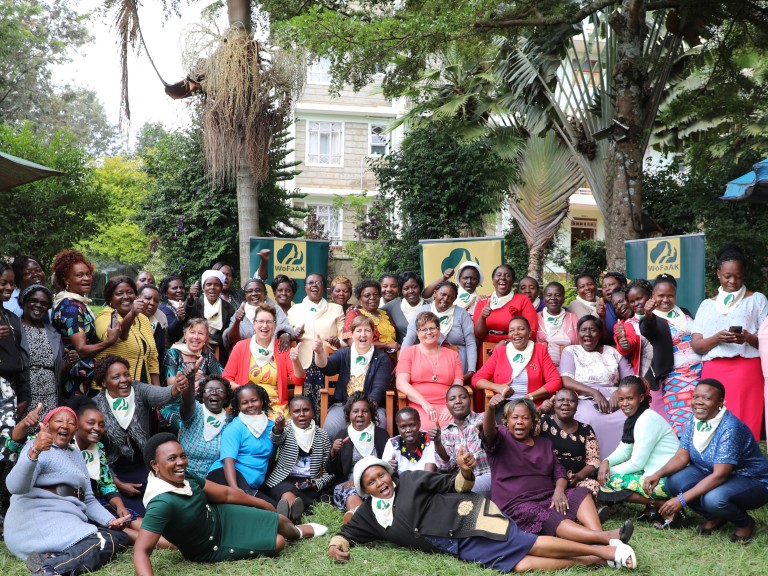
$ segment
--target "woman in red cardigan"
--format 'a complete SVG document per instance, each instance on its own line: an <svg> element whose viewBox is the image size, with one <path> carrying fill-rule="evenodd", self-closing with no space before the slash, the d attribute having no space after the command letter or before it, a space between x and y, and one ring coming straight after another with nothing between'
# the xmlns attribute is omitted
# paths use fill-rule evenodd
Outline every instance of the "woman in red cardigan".
<svg viewBox="0 0 768 576"><path fill-rule="evenodd" d="M510 399L524 397L531 399L538 405L562 387L562 381L557 369L550 357L546 345L531 342L532 330L527 319L521 316L516 316L508 324L508 344L495 347L491 356L472 378L472 385L482 390L489 389ZM503 404L499 404L501 410L497 410L497 420L499 420L503 411Z"/></svg>
<svg viewBox="0 0 768 576"><path fill-rule="evenodd" d="M526 319L534 334L538 331L538 320L536 312L527 296L520 294L514 294L512 291L515 284L515 273L509 264L501 264L494 269L492 276L494 292L489 296L478 299L473 316L475 336L483 342L500 342L508 339L507 327L512 319L517 316L521 316Z"/></svg>
<svg viewBox="0 0 768 576"><path fill-rule="evenodd" d="M236 386L253 383L262 387L267 391L274 411L287 414L288 396L288 381L292 382L295 386L302 386L305 379L305 372L300 362L298 353L300 344L282 352L275 345L276 309L263 302L257 305L254 320L254 334L251 338L239 341L233 348L222 376Z"/></svg>

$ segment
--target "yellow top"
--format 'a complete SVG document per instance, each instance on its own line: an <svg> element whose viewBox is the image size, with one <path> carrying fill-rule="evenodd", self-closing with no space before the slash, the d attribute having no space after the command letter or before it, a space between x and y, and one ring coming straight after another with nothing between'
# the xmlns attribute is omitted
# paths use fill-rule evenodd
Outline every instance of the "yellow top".
<svg viewBox="0 0 768 576"><path fill-rule="evenodd" d="M149 375L160 374L160 366L153 331L148 318L140 313L134 320L127 338L124 340L118 339L116 343L110 346L95 356L97 360L112 354L120 356L129 362L129 370L134 381L150 383ZM106 340L107 330L111 323L112 308L107 306L96 316L95 325L97 338L101 341ZM121 323L123 318L118 315L118 319Z"/></svg>

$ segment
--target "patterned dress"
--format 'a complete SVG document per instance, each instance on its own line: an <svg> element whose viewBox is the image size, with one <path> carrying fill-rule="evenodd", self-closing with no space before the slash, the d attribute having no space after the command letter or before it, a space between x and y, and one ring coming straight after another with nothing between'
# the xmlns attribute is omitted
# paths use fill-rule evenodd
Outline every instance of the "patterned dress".
<svg viewBox="0 0 768 576"><path fill-rule="evenodd" d="M75 350L69 337L80 332L85 334L87 344L95 344L99 342L96 335L95 318L93 314L86 304L66 297L53 311L52 320L53 324L61 334L66 350ZM92 396L100 390L92 385L93 373L96 361L92 358L82 358L72 366L64 382L64 392L67 397L76 394L84 394Z"/></svg>
<svg viewBox="0 0 768 576"><path fill-rule="evenodd" d="M585 466L590 465L599 468L601 462L598 442L594 432L590 425L575 421L577 425L575 432L569 433L563 430L553 416L543 415L541 419L541 436L547 438L551 441L555 455L565 469L569 480L575 474L581 471ZM586 487L596 497L599 490L599 484L595 478L586 478L576 485Z"/></svg>
<svg viewBox="0 0 768 576"><path fill-rule="evenodd" d="M41 402L43 406L41 418L58 405L58 394L56 377L54 352L46 332L45 328L38 328L22 324L28 340L30 359L30 368L29 372L30 378L31 398L30 407L34 409Z"/></svg>
<svg viewBox="0 0 768 576"><path fill-rule="evenodd" d="M702 365L700 356L693 350L691 342L691 328L693 321L687 314L688 324L687 329L682 330L669 322L672 339L674 358L674 368L661 382L663 393L664 408L670 423L678 437L682 436L684 426L691 414L691 403L693 391L701 376Z"/></svg>

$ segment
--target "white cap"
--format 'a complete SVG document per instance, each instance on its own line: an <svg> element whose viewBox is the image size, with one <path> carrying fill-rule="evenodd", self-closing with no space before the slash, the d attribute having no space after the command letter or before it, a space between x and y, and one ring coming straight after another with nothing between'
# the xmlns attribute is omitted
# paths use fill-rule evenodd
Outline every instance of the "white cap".
<svg viewBox="0 0 768 576"><path fill-rule="evenodd" d="M470 261L466 261L460 265L456 270L456 279L458 282L462 270L467 267L471 267L477 270L479 277L479 285L483 286L484 279L484 275L480 267L476 262Z"/></svg>
<svg viewBox="0 0 768 576"><path fill-rule="evenodd" d="M222 287L225 281L225 277L223 273L217 270L207 270L202 274L201 281L201 286L203 286L207 279L214 277L220 280Z"/></svg>
<svg viewBox="0 0 768 576"><path fill-rule="evenodd" d="M353 471L354 484L357 491L360 496L364 496L365 492L362 488L360 483L363 475L367 469L373 466L380 466L386 469L389 474L392 475L393 471L392 467L385 461L375 456L366 456L355 464Z"/></svg>

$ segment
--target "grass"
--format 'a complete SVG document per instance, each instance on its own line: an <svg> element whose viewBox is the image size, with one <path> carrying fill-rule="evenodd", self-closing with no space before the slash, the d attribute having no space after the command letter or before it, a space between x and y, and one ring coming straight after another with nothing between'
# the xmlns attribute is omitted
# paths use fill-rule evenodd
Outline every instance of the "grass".
<svg viewBox="0 0 768 576"><path fill-rule="evenodd" d="M334 564L326 553L328 537L291 544L279 557L214 564L194 564L183 560L178 552L165 551L155 552L152 557L155 574L159 576L244 576L249 575L270 576L403 576L488 576L498 573L440 555L429 555L397 548L381 543L352 548L352 561L345 565ZM648 525L637 525L631 544L637 553L639 568L637 574L678 576L763 575L768 569L768 507L753 513L758 525L756 535L750 544L743 546L731 543L728 538L733 528L721 531L710 537L697 536L695 529L701 519L692 513L680 529L661 532ZM29 575L24 564L9 554L4 545L0 545L0 574L7 576ZM341 515L329 505L320 504L311 520L328 525L332 535L341 525ZM130 551L97 573L101 575L130 576L134 574ZM605 523L608 529L616 528L624 518L634 516L638 510L630 507L620 507L618 515ZM578 568L562 571L557 574L614 574L614 570L606 567L598 569Z"/></svg>

